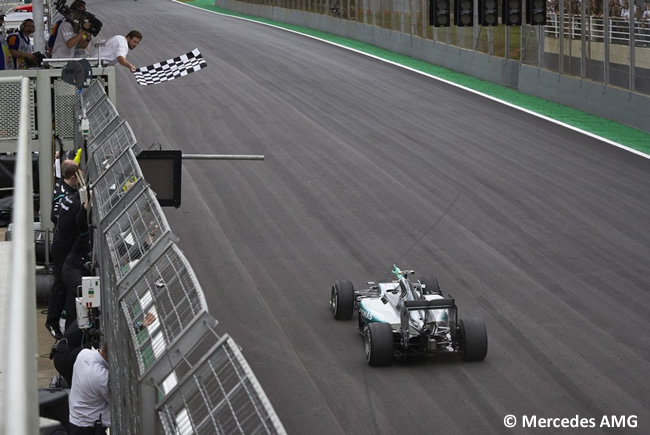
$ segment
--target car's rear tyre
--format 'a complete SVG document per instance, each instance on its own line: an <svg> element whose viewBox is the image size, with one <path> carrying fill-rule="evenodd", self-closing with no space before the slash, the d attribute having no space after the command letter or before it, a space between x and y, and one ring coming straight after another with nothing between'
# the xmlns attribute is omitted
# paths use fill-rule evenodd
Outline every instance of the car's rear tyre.
<svg viewBox="0 0 650 435"><path fill-rule="evenodd" d="M332 286L330 304L333 316L338 320L348 320L352 317L354 309L354 288L352 282L345 280L337 280Z"/></svg>
<svg viewBox="0 0 650 435"><path fill-rule="evenodd" d="M419 278L420 282L425 286L423 293L428 295L437 294L441 295L442 293L438 281L436 277L432 275L424 276Z"/></svg>
<svg viewBox="0 0 650 435"><path fill-rule="evenodd" d="M463 352L462 359L466 361L480 361L486 358L488 348L488 341L486 328L484 323L482 320L474 318L467 318L459 321Z"/></svg>
<svg viewBox="0 0 650 435"><path fill-rule="evenodd" d="M391 325L387 323L374 322L368 324L365 331L365 346L366 360L369 365L374 367L391 365L393 358L393 333Z"/></svg>

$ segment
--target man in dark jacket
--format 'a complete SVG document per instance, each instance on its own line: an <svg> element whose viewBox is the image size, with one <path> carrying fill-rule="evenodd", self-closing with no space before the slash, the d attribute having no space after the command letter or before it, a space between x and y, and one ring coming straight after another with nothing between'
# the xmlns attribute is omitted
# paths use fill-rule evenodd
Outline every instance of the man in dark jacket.
<svg viewBox="0 0 650 435"><path fill-rule="evenodd" d="M56 225L60 211L60 205L64 198L69 196L76 191L79 185L79 181L77 178L77 172L79 168L76 162L70 159L66 159L61 162L61 178L56 178L53 195L51 214L51 221Z"/></svg>
<svg viewBox="0 0 650 435"><path fill-rule="evenodd" d="M48 311L46 324L46 328L57 338L62 335L59 325L60 320L64 307L66 295L66 288L61 277L61 272L66 258L80 233L77 227L76 219L81 207L79 193L75 190L72 194L62 199L59 205L60 209L51 247L51 252L54 265L54 283L52 287L48 304ZM66 327L71 323L73 314L71 313L67 315ZM82 177L80 170L75 177Z"/></svg>
<svg viewBox="0 0 650 435"><path fill-rule="evenodd" d="M67 256L61 271L61 277L66 289L65 294L64 309L66 313L66 330L76 317L76 308L75 299L78 295L78 288L82 283L82 277L91 275L90 265L92 248L92 244L88 224L89 197L86 197L86 202L80 206L76 218L76 226L78 235Z"/></svg>

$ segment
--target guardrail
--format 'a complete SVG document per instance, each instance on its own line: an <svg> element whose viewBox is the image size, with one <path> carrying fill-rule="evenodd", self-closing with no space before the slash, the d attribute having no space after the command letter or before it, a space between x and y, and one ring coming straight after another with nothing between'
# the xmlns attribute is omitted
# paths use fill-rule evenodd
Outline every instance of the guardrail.
<svg viewBox="0 0 650 435"><path fill-rule="evenodd" d="M128 123L120 118L111 100L105 97L103 87L95 83L83 93L81 112L86 112L90 125L86 164L92 189L92 204L96 228L94 232L94 257L101 276L102 328L111 353L110 360L119 362L110 365L112 395L120 399L112 402L113 431L122 434L158 433L285 433L283 426L235 342L226 334L220 336L216 331L217 321L209 314L202 290L191 267L176 244L176 240L152 191L143 176L136 158L140 149ZM144 328L140 327L149 314L156 320Z"/></svg>
<svg viewBox="0 0 650 435"><path fill-rule="evenodd" d="M609 43L628 45L630 42L630 22L622 18L611 18L608 26L604 18L588 16L583 20L581 15L565 14L563 21L558 14L552 13L547 13L547 23L545 27L545 35L553 37L559 37L561 26L565 36L574 39L580 39L584 28L587 41L602 42L607 39ZM638 47L650 47L650 20L637 20L633 22L634 44Z"/></svg>
<svg viewBox="0 0 650 435"><path fill-rule="evenodd" d="M24 77L0 78L0 84L20 83L20 95L18 131L16 146L17 159L16 164L13 214L12 255L12 266L8 296L9 303L5 310L6 316L5 325L11 332L5 336L5 345L2 351L4 378L0 434L35 434L39 432L38 419L38 403L36 374L37 366L36 318L34 309L36 305L35 280L35 253L33 221L32 163L28 137L29 133L29 114L30 80Z"/></svg>

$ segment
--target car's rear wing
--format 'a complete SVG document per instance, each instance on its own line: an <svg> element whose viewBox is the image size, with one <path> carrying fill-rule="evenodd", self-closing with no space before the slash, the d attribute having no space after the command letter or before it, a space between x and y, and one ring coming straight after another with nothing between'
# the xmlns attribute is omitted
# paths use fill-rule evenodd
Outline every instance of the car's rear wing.
<svg viewBox="0 0 650 435"><path fill-rule="evenodd" d="M405 301L404 305L407 311L419 310L442 309L455 308L455 300L452 298L441 298L443 299L423 300L417 300Z"/></svg>

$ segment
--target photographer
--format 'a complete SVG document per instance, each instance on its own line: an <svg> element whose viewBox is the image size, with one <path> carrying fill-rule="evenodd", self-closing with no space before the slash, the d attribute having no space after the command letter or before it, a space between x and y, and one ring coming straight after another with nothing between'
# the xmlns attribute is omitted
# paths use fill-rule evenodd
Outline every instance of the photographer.
<svg viewBox="0 0 650 435"><path fill-rule="evenodd" d="M58 24L55 31L56 33L52 47L52 58L58 59L75 58L75 49L78 44L92 40L92 34L90 31L90 24L87 20L79 23L72 23L69 19L65 19ZM86 11L85 1L81 0L75 0L70 7L70 11L77 11L83 13Z"/></svg>
<svg viewBox="0 0 650 435"><path fill-rule="evenodd" d="M72 384L69 399L69 410L70 434L106 434L106 428L111 426L110 394L109 385L108 349L105 341L100 351L88 349L81 350L77 356L72 375Z"/></svg>

